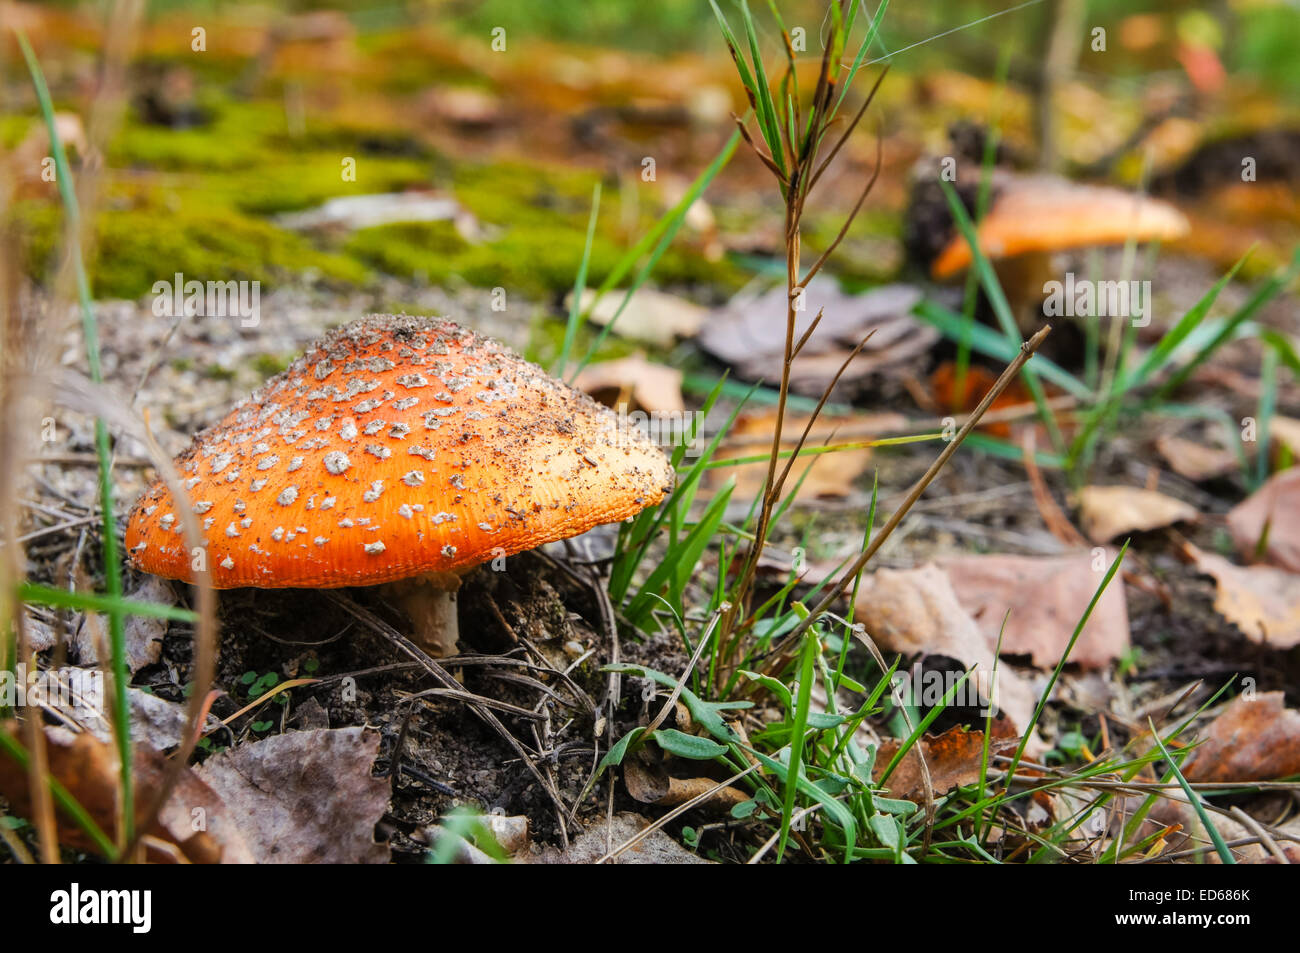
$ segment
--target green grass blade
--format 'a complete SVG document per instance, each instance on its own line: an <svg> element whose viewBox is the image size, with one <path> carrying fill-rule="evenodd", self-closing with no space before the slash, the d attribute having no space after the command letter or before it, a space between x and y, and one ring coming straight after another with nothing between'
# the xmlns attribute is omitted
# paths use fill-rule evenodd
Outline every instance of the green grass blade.
<svg viewBox="0 0 1300 953"><path fill-rule="evenodd" d="M1005 89L1010 60L1008 48L1004 48L999 58L995 81L995 88L981 162L980 177L976 200L976 222L983 222L991 199L993 171L1001 135L1000 117L1001 113L1000 105ZM954 384L954 402L960 401L965 393L965 384L970 360L970 333L975 323L975 310L977 299L978 278L973 270L967 276L964 292L962 314L964 326L955 361Z"/></svg>
<svg viewBox="0 0 1300 953"><path fill-rule="evenodd" d="M569 378L570 382L589 363L614 327L636 292L653 271L655 266L680 229L690 208L732 157L740 140L740 132L734 132L714 159L691 184L678 202L664 214L654 226L618 262L598 289L588 311L629 273L635 264L650 250L650 257L638 271L624 295L619 307L589 347Z"/></svg>
<svg viewBox="0 0 1300 953"><path fill-rule="evenodd" d="M981 756L981 766L976 797L976 802L980 807L974 827L977 839L982 842L986 836L986 832L983 806L985 798L990 748L992 733L993 703L989 698L989 708L985 719L984 734ZM1008 609L1001 624L993 658L993 664L991 674L991 685L995 686L1007 621L1012 610Z"/></svg>
<svg viewBox="0 0 1300 953"><path fill-rule="evenodd" d="M199 617L196 612L175 606L144 602L98 594L76 593L30 582L20 584L17 589L18 598L24 602L60 608L94 611L107 615L113 612L129 615L157 618L190 623L197 623Z"/></svg>
<svg viewBox="0 0 1300 953"><path fill-rule="evenodd" d="M888 779L897 768L907 753L917 742L932 722L946 709L957 692L976 670L973 666L968 670L947 689L941 699L915 726L887 765L877 783L877 787L883 787Z"/></svg>
<svg viewBox="0 0 1300 953"><path fill-rule="evenodd" d="M1195 356L1171 375L1157 390L1152 400L1159 403L1184 385L1192 373L1214 354L1225 343L1232 338L1238 327L1250 318L1300 275L1300 247L1288 267L1268 280L1226 321L1212 340L1203 347L1198 348Z"/></svg>
<svg viewBox="0 0 1300 953"><path fill-rule="evenodd" d="M1297 351L1294 342L1280 332L1273 328L1261 327L1256 334L1260 340L1274 349L1279 359L1293 373L1300 378L1300 355Z"/></svg>
<svg viewBox="0 0 1300 953"><path fill-rule="evenodd" d="M17 29L16 35L28 68L46 126L55 165L58 187L68 224L67 235L82 317L83 336L91 380L101 384L102 374L97 323L93 308L89 281L80 247L80 214L65 149L58 134L54 108L40 65L24 32ZM135 819L130 732L130 711L128 693L129 674L126 661L124 620L121 612L111 608L108 612L110 648L114 688L114 729L120 762L122 834L125 842L133 840ZM123 593L113 506L112 455L107 427L102 418L95 418L95 443L99 469L99 495L102 514L102 539L105 586L109 599L120 599Z"/></svg>
<svg viewBox="0 0 1300 953"><path fill-rule="evenodd" d="M773 159L784 177L787 173L785 151L781 134L781 122L774 103L760 48L756 29L747 0L741 0L740 4L754 72L754 80L758 95L756 114Z"/></svg>
<svg viewBox="0 0 1300 953"><path fill-rule="evenodd" d="M1144 384L1155 372L1166 364L1179 346L1204 319L1224 288L1233 278L1249 256L1249 252L1232 266L1230 270L1165 334L1134 371L1117 376L1110 395L1115 397Z"/></svg>
<svg viewBox="0 0 1300 953"><path fill-rule="evenodd" d="M694 528L679 545L675 547L651 573L628 606L625 614L629 621L639 627L645 624L652 608L653 598L667 585L671 592L679 596L678 585L684 587L683 574L688 579L723 518L735 482L729 482L717 493ZM672 603L674 610L681 614L682 606L678 602Z"/></svg>
<svg viewBox="0 0 1300 953"><path fill-rule="evenodd" d="M1223 838L1210 819L1198 793L1191 786L1183 775L1176 760L1172 757L1161 741L1153 723L1149 722L1154 742L1167 761L1174 776L1179 783L1210 837L1223 864L1236 864L1236 860Z"/></svg>
<svg viewBox="0 0 1300 953"><path fill-rule="evenodd" d="M769 121L774 116L774 110L765 114L763 101L765 96L770 105L770 94L765 81L759 84L746 62L738 41L721 11L714 0L709 0L741 80L756 116L761 134L772 153L772 158L784 178L786 174L782 152L778 147L780 143L779 135L774 134L777 126ZM747 20L750 14L746 6L745 13ZM756 68L762 68L760 59ZM785 187L782 183L782 193Z"/></svg>
<svg viewBox="0 0 1300 953"><path fill-rule="evenodd" d="M570 354L578 332L586 317L582 307L582 299L585 291L588 270L598 218L601 194L601 185L598 181L593 190L592 204L583 253L576 278L561 350L552 369L553 376L564 378Z"/></svg>
<svg viewBox="0 0 1300 953"><path fill-rule="evenodd" d="M976 450L994 457L1014 461L1023 461L1025 457L1024 448L996 436L976 431L967 436L963 450L968 449ZM1041 467L1055 469L1064 469L1067 464L1067 458L1049 451L1038 450L1034 451L1034 460Z"/></svg>
<svg viewBox="0 0 1300 953"><path fill-rule="evenodd" d="M818 639L815 632L811 628L805 635L801 656L799 681L791 732L789 762L783 799L782 819L777 851L778 863L782 859L789 834L796 796L798 775L802 761L804 741L811 701L816 656L819 650Z"/></svg>
<svg viewBox="0 0 1300 953"><path fill-rule="evenodd" d="M834 119L859 71L865 62L870 46L874 43L889 4L889 0L882 0L868 28L868 32L859 46L858 51L846 77L841 84L840 94L833 108L827 118L827 124ZM856 13L855 9L850 11L845 30L845 38L851 32Z"/></svg>

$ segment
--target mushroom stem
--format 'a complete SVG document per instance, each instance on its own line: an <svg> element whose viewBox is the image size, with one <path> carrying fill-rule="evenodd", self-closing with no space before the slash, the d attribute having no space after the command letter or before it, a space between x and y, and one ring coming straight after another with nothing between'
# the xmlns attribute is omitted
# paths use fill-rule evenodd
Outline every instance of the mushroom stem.
<svg viewBox="0 0 1300 953"><path fill-rule="evenodd" d="M433 658L445 658L458 654L458 619L456 594L460 584L460 577L454 573L435 572L405 580L400 580L387 585L387 590L412 622L412 640Z"/></svg>

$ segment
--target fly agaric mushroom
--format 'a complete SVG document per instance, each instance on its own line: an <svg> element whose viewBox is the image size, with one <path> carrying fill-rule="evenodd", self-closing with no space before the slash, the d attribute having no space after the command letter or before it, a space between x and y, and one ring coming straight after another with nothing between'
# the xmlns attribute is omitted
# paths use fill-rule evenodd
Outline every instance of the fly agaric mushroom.
<svg viewBox="0 0 1300 953"><path fill-rule="evenodd" d="M1031 334L1041 325L1044 314L1042 306L1050 282L1061 278L1058 253L1095 246L1177 239L1190 231L1186 217L1171 204L1108 186L1082 185L1047 174L1022 174L997 166L991 170L989 208L975 230L981 251L992 261L1021 333ZM918 163L914 173L903 235L909 254L937 280L949 279L972 264L971 248L954 222L940 182L946 166L929 157ZM975 207L983 172L979 159L966 157L952 183L968 213ZM1059 326L1044 353L1061 360L1077 352L1079 330L1075 326Z"/></svg>
<svg viewBox="0 0 1300 953"><path fill-rule="evenodd" d="M1076 184L1051 175L1014 175L998 169L993 176L994 198L987 214L975 229L982 253L994 259L1102 245L1122 244L1131 238L1140 242L1178 239L1188 232L1188 222L1181 212L1165 202L1109 187ZM957 232L931 263L931 275L938 280L950 277L972 264L971 249L964 236Z"/></svg>
<svg viewBox="0 0 1300 953"><path fill-rule="evenodd" d="M626 519L663 498L674 482L666 456L637 430L621 431L616 415L496 343L445 320L373 315L333 332L205 432L177 460L189 506L199 517L214 588L332 588L389 584L414 624L416 640L433 655L455 654L457 635L454 593L461 574L484 562L582 533L600 524ZM144 493L130 514L125 543L135 567L169 578L189 580L193 557L185 542L176 502L161 480Z"/></svg>

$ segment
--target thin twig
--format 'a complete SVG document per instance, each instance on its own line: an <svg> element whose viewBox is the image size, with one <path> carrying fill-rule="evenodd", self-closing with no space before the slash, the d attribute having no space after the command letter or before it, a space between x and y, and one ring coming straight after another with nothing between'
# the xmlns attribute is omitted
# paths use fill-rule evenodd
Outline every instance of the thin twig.
<svg viewBox="0 0 1300 953"><path fill-rule="evenodd" d="M1233 816L1254 833L1272 856L1281 864L1290 865L1291 861L1288 856L1257 820L1248 814L1238 806L1233 805L1230 809Z"/></svg>
<svg viewBox="0 0 1300 953"><path fill-rule="evenodd" d="M745 125L744 121L733 113L732 116L742 136L753 152L781 182L785 183L786 179L779 168L767 152L760 147L752 138Z"/></svg>
<svg viewBox="0 0 1300 953"><path fill-rule="evenodd" d="M852 120L841 137L814 174L808 186L809 193L844 145L867 111L890 68L888 63L878 76L862 106Z"/></svg>
<svg viewBox="0 0 1300 953"><path fill-rule="evenodd" d="M880 174L883 158L883 137L877 136L877 155L876 162L872 175L865 185L854 206L846 218L838 234L812 266L799 284L798 288L806 288L811 279L818 273L830 256L839 247L860 210L865 200L872 190Z"/></svg>
<svg viewBox="0 0 1300 953"><path fill-rule="evenodd" d="M791 356L796 358L812 334L819 325L824 315L824 308L819 308L818 312L808 327L795 345Z"/></svg>

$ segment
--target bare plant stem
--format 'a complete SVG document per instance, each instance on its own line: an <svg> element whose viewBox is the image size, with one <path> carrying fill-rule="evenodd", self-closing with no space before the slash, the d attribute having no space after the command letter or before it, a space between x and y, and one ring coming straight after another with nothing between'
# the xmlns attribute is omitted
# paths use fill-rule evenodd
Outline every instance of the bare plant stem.
<svg viewBox="0 0 1300 953"><path fill-rule="evenodd" d="M787 280L787 306L785 343L778 403L767 473L754 541L747 551L731 606L724 615L719 637L727 639L718 674L721 685L727 682L735 665L743 630L735 628L737 613L744 613L756 568L768 535L772 512L779 497L781 483L776 473L781 456L783 431L795 345L795 333L800 290L799 285L801 199L795 189L789 189L786 210Z"/></svg>
<svg viewBox="0 0 1300 953"><path fill-rule="evenodd" d="M717 633L719 663L714 669L717 685L726 685L743 658L742 645L750 624L749 601L756 572L791 466L778 467L784 453L782 445L793 361L821 319L819 313L800 337L796 335L797 319L809 281L840 245L880 172L880 152L875 170L837 234L806 275L801 275L801 231L804 208L813 186L833 160L865 114L884 76L877 79L860 110L845 128L823 162L818 162L820 147L834 118L839 66L830 51L838 49L842 37L831 35L825 44L817 85L811 96L806 127L798 98L793 56L791 52L786 75L778 86L786 113L775 117L771 98L762 84L766 77L756 61L752 81L742 54L728 35L728 46L742 77L770 152L763 149L738 116L736 121L747 144L778 180L785 205L786 282L787 288L786 329L779 394L767 470L752 541L746 551ZM820 411L847 366L848 362L827 386L816 411L794 446L793 456L798 456Z"/></svg>

